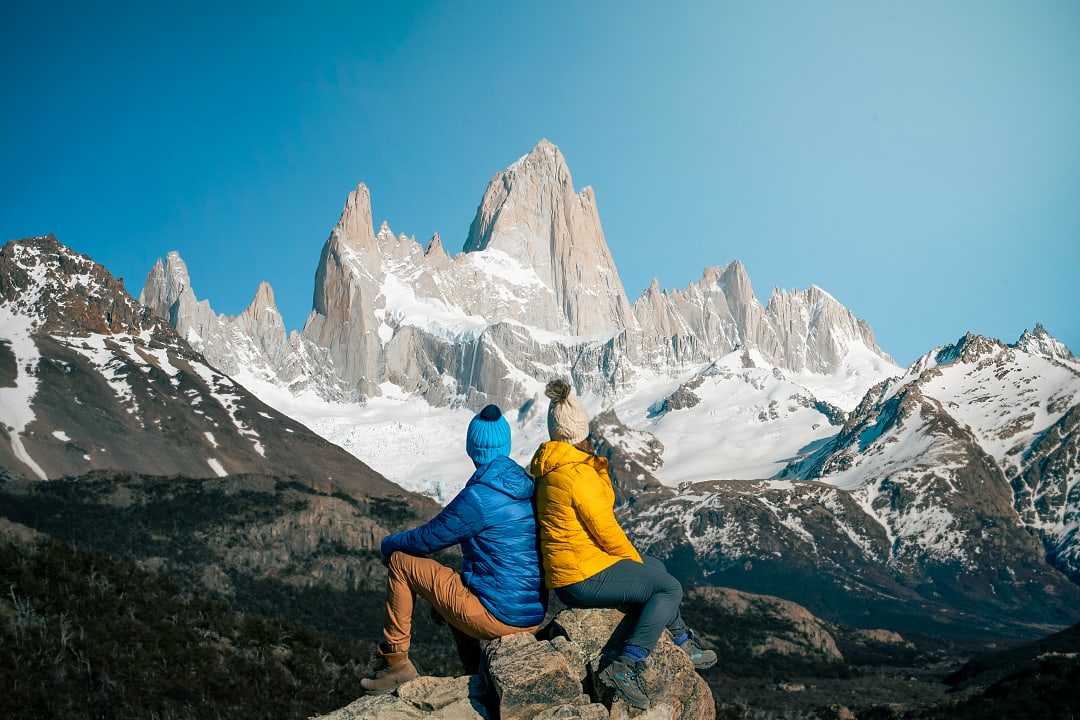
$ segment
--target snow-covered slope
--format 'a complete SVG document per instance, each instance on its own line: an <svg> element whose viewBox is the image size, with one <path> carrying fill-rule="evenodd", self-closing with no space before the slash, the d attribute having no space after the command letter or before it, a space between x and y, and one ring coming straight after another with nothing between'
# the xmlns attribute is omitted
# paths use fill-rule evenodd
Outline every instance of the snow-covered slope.
<svg viewBox="0 0 1080 720"><path fill-rule="evenodd" d="M1040 327L1041 341L1033 344L1028 332L1013 346L969 333L952 345L936 349L915 362L903 376L875 385L840 432L808 457L795 461L784 471L785 476L817 479L852 491L888 532L896 556L929 554L964 562L976 562L974 555L983 551L988 517L1011 529L1031 528L1041 535L1049 552L1069 573L1077 573L1077 516L1080 509L1080 456L1075 429L1080 406L1080 372L1067 349Z"/></svg>
<svg viewBox="0 0 1080 720"><path fill-rule="evenodd" d="M0 468L14 474L42 480L100 470L192 477L210 477L244 473L271 475L326 489L341 488L360 495L407 496L359 460L258 399L196 351L168 325L128 295L120 282L97 264L48 236L8 242L0 250Z"/></svg>
<svg viewBox="0 0 1080 720"><path fill-rule="evenodd" d="M663 445L663 468L656 474L668 484L719 479L755 479L772 477L809 446L834 434L844 418L843 410L817 399L806 387L792 380L788 372L771 366L758 351L734 351L680 382L661 377L654 386L646 386L613 404L617 415L627 426L652 433Z"/></svg>

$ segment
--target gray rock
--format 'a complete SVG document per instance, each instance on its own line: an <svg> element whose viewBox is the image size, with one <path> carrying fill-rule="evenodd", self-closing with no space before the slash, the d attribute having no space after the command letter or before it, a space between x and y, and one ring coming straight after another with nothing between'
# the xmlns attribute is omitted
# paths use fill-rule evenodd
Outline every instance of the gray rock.
<svg viewBox="0 0 1080 720"><path fill-rule="evenodd" d="M561 705L546 709L534 716L534 720L606 720L610 717L608 708L598 703L581 703Z"/></svg>
<svg viewBox="0 0 1080 720"><path fill-rule="evenodd" d="M473 684L473 678L469 676L462 676L454 678L443 678L427 676L422 676L399 687L396 694L420 709L427 711L439 710L463 699L469 698L471 694L470 690Z"/></svg>
<svg viewBox="0 0 1080 720"><path fill-rule="evenodd" d="M664 702L652 704L647 710L642 711L628 705L619 699L612 705L610 716L611 720L655 720L677 720L678 716L675 709L671 704Z"/></svg>
<svg viewBox="0 0 1080 720"><path fill-rule="evenodd" d="M582 693L579 670L571 666L567 656L547 641L539 641L529 633L519 633L485 643L484 650L487 671L498 699L499 717L503 720L527 720L548 707L575 703Z"/></svg>
<svg viewBox="0 0 1080 720"><path fill-rule="evenodd" d="M421 711L410 703L394 695L368 695L358 699L346 707L318 717L314 720L414 720L428 716L425 712Z"/></svg>
<svg viewBox="0 0 1080 720"><path fill-rule="evenodd" d="M404 684L393 694L364 696L344 708L318 718L318 720L373 720L387 718L394 720L412 720L419 717L428 720L489 720L481 699L475 695L478 685L475 677L465 676L453 678L443 678L424 676Z"/></svg>

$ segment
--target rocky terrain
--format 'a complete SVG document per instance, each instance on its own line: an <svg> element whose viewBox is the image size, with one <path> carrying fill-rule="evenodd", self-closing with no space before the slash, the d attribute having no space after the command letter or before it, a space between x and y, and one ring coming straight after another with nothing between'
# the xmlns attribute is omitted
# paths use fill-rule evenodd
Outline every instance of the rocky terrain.
<svg viewBox="0 0 1080 720"><path fill-rule="evenodd" d="M199 478L251 473L290 477L316 488L347 490L355 494L405 498L419 507L432 508L425 499L404 493L361 461L266 404L209 362L164 322L129 296L119 280L91 259L75 253L51 236L9 242L0 249L0 466L23 476L42 480L101 469Z"/></svg>

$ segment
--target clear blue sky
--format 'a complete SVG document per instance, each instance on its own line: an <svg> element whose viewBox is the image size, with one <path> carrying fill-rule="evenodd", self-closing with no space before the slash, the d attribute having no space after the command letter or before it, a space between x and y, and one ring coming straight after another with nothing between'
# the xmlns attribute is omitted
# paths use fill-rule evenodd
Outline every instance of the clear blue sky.
<svg viewBox="0 0 1080 720"><path fill-rule="evenodd" d="M188 260L197 292L226 313L242 310L262 278L272 282L288 324L299 327L309 310L316 258L348 191L362 179L372 188L375 216L424 241L437 229L451 249L460 249L488 178L546 136L564 149L578 186L594 185L608 239L632 300L655 275L665 287L684 286L707 265L742 259L763 302L772 287L823 286L873 325L883 346L903 362L970 329L1010 340L1038 319L1080 352L1080 2L769 2L722 3L480 3L414 4L310 3L259 11L230 9L225 2L115 5L5 2L0 9L0 185L0 239L50 232L105 264L137 293L153 260L174 247Z"/></svg>

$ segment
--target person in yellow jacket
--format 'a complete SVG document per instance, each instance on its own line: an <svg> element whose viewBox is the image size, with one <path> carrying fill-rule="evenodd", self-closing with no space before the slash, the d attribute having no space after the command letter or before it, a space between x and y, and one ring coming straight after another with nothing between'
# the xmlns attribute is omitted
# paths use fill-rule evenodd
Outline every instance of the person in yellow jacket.
<svg viewBox="0 0 1080 720"><path fill-rule="evenodd" d="M532 458L530 472L536 480L536 507L540 540L540 552L547 586L569 607L630 609L635 622L617 657L600 672L601 680L612 686L631 705L647 709L650 700L642 678L645 663L665 627L670 631L674 641L687 652L697 669L707 669L718 661L715 652L703 648L681 618L682 587L659 560L639 553L620 526L614 514L615 495L604 458L596 456L589 441L589 420L568 381L552 380L545 389L550 402L547 418L550 440L541 445Z"/></svg>

